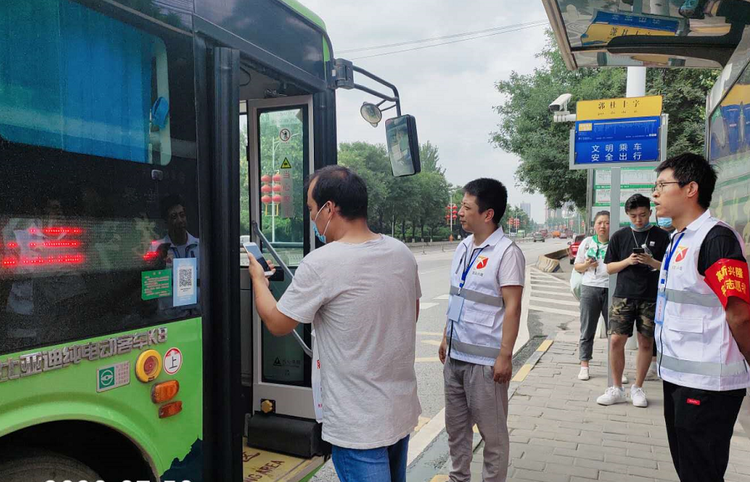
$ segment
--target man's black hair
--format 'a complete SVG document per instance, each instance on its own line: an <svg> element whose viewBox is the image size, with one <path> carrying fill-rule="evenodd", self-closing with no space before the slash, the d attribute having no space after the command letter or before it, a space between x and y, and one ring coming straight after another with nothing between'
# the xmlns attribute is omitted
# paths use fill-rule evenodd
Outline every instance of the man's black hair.
<svg viewBox="0 0 750 482"><path fill-rule="evenodd" d="M175 206L180 205L184 208L185 206L184 200L181 195L177 194L171 194L162 199L160 205L160 209L163 220L168 220L168 216L169 210Z"/></svg>
<svg viewBox="0 0 750 482"><path fill-rule="evenodd" d="M606 210L602 210L602 211L597 212L594 218L594 223L596 223L596 222L600 216L605 216L610 217L610 212Z"/></svg>
<svg viewBox="0 0 750 482"><path fill-rule="evenodd" d="M312 181L317 180L311 194L319 210L326 202L331 201L339 207L341 216L348 220L367 219L368 213L368 193L365 181L353 171L345 167L337 166L328 166L314 172L309 178L305 185L305 192L307 192Z"/></svg>
<svg viewBox="0 0 750 482"><path fill-rule="evenodd" d="M507 206L507 198L508 200L507 190L501 182L490 178L480 178L470 182L464 186L463 192L476 197L476 201L481 214L490 208L494 210L493 223L498 225L505 213Z"/></svg>
<svg viewBox="0 0 750 482"><path fill-rule="evenodd" d="M650 210L651 208L651 204L650 199L640 193L636 193L627 199L625 206L625 212L628 213L642 207L646 208Z"/></svg>
<svg viewBox="0 0 750 482"><path fill-rule="evenodd" d="M692 182L698 183L698 204L706 210L710 207L712 196L716 185L717 175L714 168L703 156L691 153L684 153L666 160L659 165L656 170L657 175L668 169L672 169L674 178L678 182L680 187L684 187Z"/></svg>

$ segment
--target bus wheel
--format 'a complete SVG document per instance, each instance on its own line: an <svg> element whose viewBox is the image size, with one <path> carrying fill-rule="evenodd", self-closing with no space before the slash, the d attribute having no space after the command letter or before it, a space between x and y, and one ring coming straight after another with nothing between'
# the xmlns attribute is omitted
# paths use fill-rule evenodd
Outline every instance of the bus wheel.
<svg viewBox="0 0 750 482"><path fill-rule="evenodd" d="M0 482L46 482L50 480L60 481L69 480L95 482L101 479L91 468L72 458L49 451L32 449L10 457L0 459Z"/></svg>

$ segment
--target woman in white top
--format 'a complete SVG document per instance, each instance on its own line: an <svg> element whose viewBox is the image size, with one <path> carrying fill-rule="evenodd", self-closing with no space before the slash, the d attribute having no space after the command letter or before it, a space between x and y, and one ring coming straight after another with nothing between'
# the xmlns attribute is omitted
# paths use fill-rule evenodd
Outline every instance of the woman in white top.
<svg viewBox="0 0 750 482"><path fill-rule="evenodd" d="M580 312L581 332L579 344L579 357L581 364L581 368L578 378L582 380L589 380L589 362L592 357L593 341L600 314L604 317L605 323L608 327L608 292L609 276L603 261L606 253L609 239L610 215L609 211L600 211L595 216L594 225L595 235L584 239L579 248L575 260L574 269L583 274L582 278L580 302Z"/></svg>

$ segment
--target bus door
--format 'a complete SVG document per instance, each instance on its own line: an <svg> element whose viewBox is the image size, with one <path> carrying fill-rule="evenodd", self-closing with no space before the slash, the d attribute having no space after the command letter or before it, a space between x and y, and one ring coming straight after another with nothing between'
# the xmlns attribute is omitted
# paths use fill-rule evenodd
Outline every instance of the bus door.
<svg viewBox="0 0 750 482"><path fill-rule="evenodd" d="M308 253L312 245L304 181L312 170L313 134L313 97L306 95L271 99L242 101L240 106L241 144L246 140L247 176L241 182L241 228L243 240L255 241L270 261L273 251L293 274L304 255ZM248 416L247 442L249 446L308 458L325 453L320 438L320 425L316 424L311 379L310 325L300 325L295 333L277 338L267 330L252 307L252 293L246 267L248 263L243 252L241 276L242 344L242 370L243 390ZM279 268L269 284L272 292L278 300L291 282L291 277ZM258 236L251 228L253 222L264 236Z"/></svg>

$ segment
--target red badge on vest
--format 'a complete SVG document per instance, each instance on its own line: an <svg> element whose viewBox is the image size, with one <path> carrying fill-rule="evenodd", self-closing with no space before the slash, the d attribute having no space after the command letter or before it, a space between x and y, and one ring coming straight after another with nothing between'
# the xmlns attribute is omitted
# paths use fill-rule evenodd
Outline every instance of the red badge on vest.
<svg viewBox="0 0 750 482"><path fill-rule="evenodd" d="M731 259L721 259L706 270L705 277L705 281L708 285L721 301L722 305L726 308L729 297L734 296L750 303L750 292L748 289L750 275L747 262Z"/></svg>
<svg viewBox="0 0 750 482"><path fill-rule="evenodd" d="M677 251L675 259L675 263L678 263L684 260L687 254L688 249L689 248L685 246L681 246L677 248Z"/></svg>
<svg viewBox="0 0 750 482"><path fill-rule="evenodd" d="M695 405L696 406L700 406L701 404L700 400L689 398L687 398L687 404Z"/></svg>
<svg viewBox="0 0 750 482"><path fill-rule="evenodd" d="M489 259L490 258L486 257L479 256L479 261L476 266L476 269L479 270L483 269L487 266Z"/></svg>

